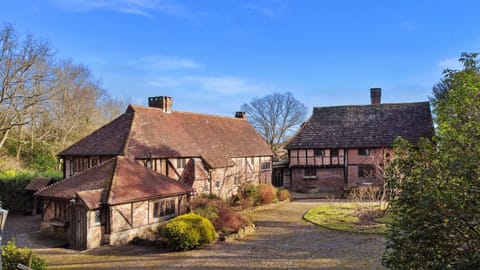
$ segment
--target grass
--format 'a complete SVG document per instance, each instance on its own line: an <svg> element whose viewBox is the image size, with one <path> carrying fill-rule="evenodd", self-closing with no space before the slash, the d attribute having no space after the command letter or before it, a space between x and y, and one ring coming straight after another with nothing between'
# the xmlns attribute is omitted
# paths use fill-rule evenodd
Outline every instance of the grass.
<svg viewBox="0 0 480 270"><path fill-rule="evenodd" d="M333 203L329 204L325 204L311 209L304 215L304 219L320 226L330 229L342 231L364 233L374 233L381 234L385 232L387 224L391 222L391 217L375 217L380 213L381 213L378 207L369 207L364 204L358 203Z"/></svg>

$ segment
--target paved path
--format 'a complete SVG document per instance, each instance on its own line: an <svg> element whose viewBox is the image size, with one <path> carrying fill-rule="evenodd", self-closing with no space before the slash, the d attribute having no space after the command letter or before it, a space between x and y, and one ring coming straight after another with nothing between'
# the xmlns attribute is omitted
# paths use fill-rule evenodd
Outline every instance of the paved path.
<svg viewBox="0 0 480 270"><path fill-rule="evenodd" d="M34 249L49 262L49 269L151 269L299 269L382 269L380 260L384 245L383 236L340 232L324 229L311 224L302 219L303 214L309 209L321 203L317 201L295 201L255 212L254 217L256 227L256 232L245 239L231 242L220 242L201 250L182 252L163 253L155 249L135 246L121 247L106 247L84 252L61 249Z"/></svg>

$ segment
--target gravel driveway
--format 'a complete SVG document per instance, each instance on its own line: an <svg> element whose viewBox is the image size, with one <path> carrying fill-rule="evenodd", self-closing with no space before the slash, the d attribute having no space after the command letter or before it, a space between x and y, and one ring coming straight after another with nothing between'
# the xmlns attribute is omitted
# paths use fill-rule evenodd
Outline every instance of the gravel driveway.
<svg viewBox="0 0 480 270"><path fill-rule="evenodd" d="M244 239L231 242L220 242L203 249L184 252L176 252L164 253L149 247L130 246L122 247L103 247L89 251L81 252L58 248L38 248L34 250L48 261L49 269L224 269L383 269L380 263L380 259L384 246L384 236L340 232L324 229L304 221L301 216L308 210L323 202L302 200L283 204L256 211L254 217L257 232Z"/></svg>

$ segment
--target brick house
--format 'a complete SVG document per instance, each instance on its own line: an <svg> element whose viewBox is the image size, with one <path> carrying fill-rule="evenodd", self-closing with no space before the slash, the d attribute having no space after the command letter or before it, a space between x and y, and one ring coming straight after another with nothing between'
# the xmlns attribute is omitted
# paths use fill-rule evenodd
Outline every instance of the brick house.
<svg viewBox="0 0 480 270"><path fill-rule="evenodd" d="M258 184L271 182L272 153L269 147L248 122L244 113L239 112L233 117L225 117L185 112L172 111L172 97L149 97L149 107L135 106L130 105L122 115L58 154L63 163L63 173L65 179L54 185L38 191L35 195L44 202L44 210L42 216L42 231L63 235L70 240L71 246L79 249L90 248L106 243L121 244L132 239L143 230L171 217L185 212L191 194L211 194L225 198L235 194L242 183L247 182ZM161 215L168 212L166 216Z"/></svg>
<svg viewBox="0 0 480 270"><path fill-rule="evenodd" d="M375 168L375 159L391 151L394 140L398 137L402 137L415 144L421 137L432 138L434 131L429 102L386 104L381 104L381 88L371 88L371 105L359 105L324 107L314 107L312 115L289 142L286 147L289 154L290 182L285 184L293 188L308 187L315 187L322 191L335 191L346 187L372 182Z"/></svg>

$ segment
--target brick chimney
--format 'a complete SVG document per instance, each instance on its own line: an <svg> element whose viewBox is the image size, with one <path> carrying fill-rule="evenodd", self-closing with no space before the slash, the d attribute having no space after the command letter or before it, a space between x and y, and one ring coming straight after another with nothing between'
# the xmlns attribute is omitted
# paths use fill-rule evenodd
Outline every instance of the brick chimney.
<svg viewBox="0 0 480 270"><path fill-rule="evenodd" d="M235 114L235 118L245 119L247 118L246 116L246 112L236 112Z"/></svg>
<svg viewBox="0 0 480 270"><path fill-rule="evenodd" d="M371 104L373 105L377 105L381 103L381 88L371 88L370 90L371 100Z"/></svg>
<svg viewBox="0 0 480 270"><path fill-rule="evenodd" d="M159 108L163 110L163 112L167 113L171 113L171 109L173 101L173 99L172 97L164 96L158 96L156 97L149 97L148 100L148 106L151 107Z"/></svg>

